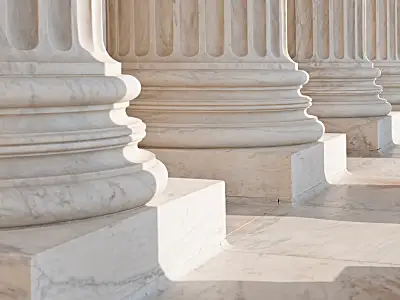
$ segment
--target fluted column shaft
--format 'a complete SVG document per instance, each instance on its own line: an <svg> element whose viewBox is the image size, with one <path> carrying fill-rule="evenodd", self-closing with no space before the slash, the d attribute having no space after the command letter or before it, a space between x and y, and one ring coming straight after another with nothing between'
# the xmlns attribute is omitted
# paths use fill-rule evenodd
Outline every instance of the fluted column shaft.
<svg viewBox="0 0 400 300"><path fill-rule="evenodd" d="M140 84L133 76L121 75L120 64L108 56L103 43L102 28L102 0L0 0L0 113L1 117L0 158L0 227L39 224L92 217L124 210L143 205L165 186L167 175L165 168L151 153L138 149L137 145L145 135L145 124L138 119L127 117L125 110L131 100L140 93Z"/></svg>
<svg viewBox="0 0 400 300"><path fill-rule="evenodd" d="M287 5L285 0L161 0L110 0L108 14L108 50L115 59L122 62L124 72L136 75L142 85L142 92L137 102L132 103L128 112L138 116L146 122L148 129L143 145L148 147L187 148L259 147L301 144L318 140L323 134L323 125L305 113L310 104L310 99L299 94L299 89L308 79L307 73L297 70L297 66L290 58L287 52L286 21Z"/></svg>
<svg viewBox="0 0 400 300"><path fill-rule="evenodd" d="M366 0L289 0L289 48L290 54L295 61L299 63L299 68L307 71L311 79L301 92L312 97L313 105L308 112L322 118L362 117L384 116L390 112L391 108L387 101L379 97L382 88L375 84L375 80L380 74L379 70L373 67L372 63L366 57Z"/></svg>
<svg viewBox="0 0 400 300"><path fill-rule="evenodd" d="M375 66L381 70L381 76L377 79L377 83L383 87L383 91L382 96L389 101L392 105L393 110L400 110L400 39L399 41L400 27L399 19L400 17L400 1L396 0L385 0L381 1L375 0L369 0L367 3L367 57L373 62Z"/></svg>

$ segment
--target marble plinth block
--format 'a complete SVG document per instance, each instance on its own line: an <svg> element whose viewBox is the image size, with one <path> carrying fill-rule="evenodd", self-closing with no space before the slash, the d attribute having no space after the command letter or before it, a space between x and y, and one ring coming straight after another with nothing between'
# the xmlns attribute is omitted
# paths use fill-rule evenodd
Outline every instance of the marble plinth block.
<svg viewBox="0 0 400 300"><path fill-rule="evenodd" d="M154 291L158 286L167 284L177 276L181 276L202 264L220 251L221 243L225 236L225 209L224 182L207 180L170 179L165 192L152 200L144 207L121 213L81 221L17 229L0 229L0 300L106 300L139 299L145 295Z"/></svg>
<svg viewBox="0 0 400 300"><path fill-rule="evenodd" d="M346 168L346 147L345 134L326 134L319 142L298 146L245 148L207 149L177 149L155 148L149 149L159 157L167 167L171 175L175 177L189 177L219 179L226 181L228 198L233 200L237 199L254 202L261 201L295 201L300 198L312 196L327 184L333 177L341 174Z"/></svg>
<svg viewBox="0 0 400 300"><path fill-rule="evenodd" d="M288 5L288 46L291 57L298 63L299 68L307 72L311 78L300 92L312 98L312 105L307 113L317 116L324 123L326 133L343 133L347 135L347 146L350 154L365 156L388 147L391 143L390 120L387 116L392 108L390 103L382 97L382 86L392 88L395 77L389 76L394 70L386 70L382 73L377 65L370 61L375 55L370 56L376 50L383 51L393 36L380 25L390 23L381 12L371 14L375 6L384 6L389 4L385 1L347 1L345 5L343 1L330 0L322 1L317 0L303 1L289 0ZM394 90L392 89L383 95L392 95ZM395 13L393 0L390 5ZM372 32L376 32L376 37L371 36ZM385 74L382 81L381 74Z"/></svg>
<svg viewBox="0 0 400 300"><path fill-rule="evenodd" d="M350 156L375 156L393 146L393 136L392 132L393 128L393 124L392 115L379 117L349 118L322 118L321 120L324 124L327 132L334 133L346 133L347 141L347 151Z"/></svg>
<svg viewBox="0 0 400 300"><path fill-rule="evenodd" d="M392 111L390 114L390 115L392 119L392 130L393 142L395 145L400 144L400 111Z"/></svg>

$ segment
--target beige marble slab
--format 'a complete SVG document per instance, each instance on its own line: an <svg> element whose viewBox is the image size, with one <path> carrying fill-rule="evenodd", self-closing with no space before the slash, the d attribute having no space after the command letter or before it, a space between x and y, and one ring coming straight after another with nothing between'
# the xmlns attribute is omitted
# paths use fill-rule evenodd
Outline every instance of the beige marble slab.
<svg viewBox="0 0 400 300"><path fill-rule="evenodd" d="M361 263L297 257L268 255L256 253L238 253L226 251L209 262L204 266L178 282L174 283L174 287L151 299L164 300L186 300L190 299L203 300L329 300L396 300L400 298L400 267L392 265L366 264Z"/></svg>
<svg viewBox="0 0 400 300"><path fill-rule="evenodd" d="M228 241L234 251L241 251L318 258L394 264L400 264L399 250L400 246L400 211L376 211L354 210L343 208L334 208L305 206L291 209L286 207L274 212L274 215L261 217L228 237Z"/></svg>
<svg viewBox="0 0 400 300"><path fill-rule="evenodd" d="M346 185L337 185L325 190L316 197L305 201L295 203L298 205L320 206L331 207L338 207L352 209L377 210L384 211L400 211L400 185L381 184L369 185L365 182L359 182L358 184Z"/></svg>

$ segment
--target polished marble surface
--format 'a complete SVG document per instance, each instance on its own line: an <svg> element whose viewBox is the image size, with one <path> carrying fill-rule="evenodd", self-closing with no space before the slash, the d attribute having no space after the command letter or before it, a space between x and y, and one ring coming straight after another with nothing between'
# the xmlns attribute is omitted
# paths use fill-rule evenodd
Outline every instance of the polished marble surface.
<svg viewBox="0 0 400 300"><path fill-rule="evenodd" d="M276 215L262 217L237 231L232 235L228 237L228 241L232 246L234 251L247 251L266 254L282 255L351 261L396 264L400 264L400 258L399 254L400 242L400 212L364 211L325 207L310 207L293 208L288 213L285 208L278 210Z"/></svg>
<svg viewBox="0 0 400 300"><path fill-rule="evenodd" d="M267 203L263 205L254 205L248 204L244 205L239 203L231 202L228 201L226 209L227 210L226 221L227 233L228 235L251 223L253 221L261 217L266 215L271 212L277 208L277 203Z"/></svg>
<svg viewBox="0 0 400 300"><path fill-rule="evenodd" d="M396 300L400 298L400 155L396 154L397 149L392 149L385 157L353 158L349 159L349 172L316 197L291 204L283 203L276 205L269 203L263 204L227 203L227 223L228 233L223 252L198 269L173 283L170 289L153 296L152 300L192 300L196 299L219 300L293 300Z"/></svg>
<svg viewBox="0 0 400 300"><path fill-rule="evenodd" d="M278 256L255 253L231 252L227 251L214 259L203 267L184 278L180 282L176 282L172 288L152 299L163 300L282 300L396 300L400 298L400 288L399 284L400 268L395 266L331 260L286 256Z"/></svg>

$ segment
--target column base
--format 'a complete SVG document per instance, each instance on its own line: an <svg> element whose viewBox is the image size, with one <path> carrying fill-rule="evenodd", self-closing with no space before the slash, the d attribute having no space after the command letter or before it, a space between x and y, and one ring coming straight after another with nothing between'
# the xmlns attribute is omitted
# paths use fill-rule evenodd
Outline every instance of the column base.
<svg viewBox="0 0 400 300"><path fill-rule="evenodd" d="M392 116L388 116L378 117L350 118L325 118L319 119L324 123L326 131L330 133L345 133L347 137L347 151L350 156L375 156L393 146L392 127Z"/></svg>
<svg viewBox="0 0 400 300"><path fill-rule="evenodd" d="M2 104L0 108L1 122L0 157L0 228L46 224L90 218L115 213L142 206L154 197L162 192L167 183L168 175L166 168L153 154L138 148L137 144L145 137L145 125L141 120L127 117L125 109L129 104L129 99L135 98L140 92L140 83L133 77L126 75L107 76L101 75L55 75L30 75L0 76L0 91ZM14 67L19 69L17 62Z"/></svg>
<svg viewBox="0 0 400 300"><path fill-rule="evenodd" d="M327 134L318 142L304 145L283 147L214 149L168 149L150 148L162 160L174 177L190 177L218 179L226 181L228 199L233 201L270 202L285 201L295 201L300 198L310 197L324 188L329 180L346 169L345 135Z"/></svg>
<svg viewBox="0 0 400 300"><path fill-rule="evenodd" d="M376 60L372 61L375 67L381 71L381 76L376 79L376 84L377 84L383 87L383 92L379 95L388 101L392 105L392 110L396 111L400 111L400 87L399 83L400 75L400 69L398 65L399 61L388 58L385 60Z"/></svg>
<svg viewBox="0 0 400 300"><path fill-rule="evenodd" d="M165 192L151 201L144 207L126 212L92 219L46 226L0 231L0 294L7 299L54 300L73 300L77 299L94 300L119 300L129 296L135 299L155 290L158 285L188 272L202 264L220 251L221 242L225 236L225 206L224 183L208 180L178 179L170 179Z"/></svg>

